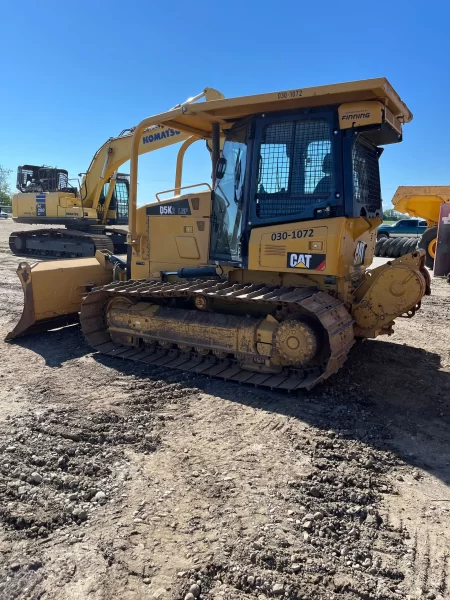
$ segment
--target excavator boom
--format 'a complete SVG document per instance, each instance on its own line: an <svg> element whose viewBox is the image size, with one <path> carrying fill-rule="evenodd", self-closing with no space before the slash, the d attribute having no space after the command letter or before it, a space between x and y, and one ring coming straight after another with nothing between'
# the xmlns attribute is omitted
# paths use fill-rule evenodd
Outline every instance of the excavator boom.
<svg viewBox="0 0 450 600"><path fill-rule="evenodd" d="M135 126L122 132L119 136L107 140L95 153L88 169L83 177L79 193L69 183L67 171L48 167L21 166L18 171L18 188L22 192L13 196L13 220L20 223L50 225L63 225L66 229L49 229L12 232L9 242L11 251L17 255L47 258L78 258L95 255L96 250L106 250L117 253L125 253L126 232L108 226L121 224L128 220L128 180L118 173L119 168L130 158ZM189 145L198 138L187 132L163 124L147 128L140 137L138 150L139 156L183 141L181 156ZM195 99L205 98L208 102L224 98L219 91L206 87ZM182 161L178 161L175 188L180 186Z"/></svg>

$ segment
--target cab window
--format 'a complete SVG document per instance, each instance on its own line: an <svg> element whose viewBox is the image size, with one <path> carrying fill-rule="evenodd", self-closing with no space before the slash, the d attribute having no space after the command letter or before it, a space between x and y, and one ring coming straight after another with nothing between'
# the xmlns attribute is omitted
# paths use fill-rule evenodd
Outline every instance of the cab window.
<svg viewBox="0 0 450 600"><path fill-rule="evenodd" d="M329 197L334 187L333 166L330 125L327 120L320 118L269 123L264 126L259 151L257 192L256 199L256 216L261 219L268 219L276 217L298 214L307 208L321 202Z"/></svg>
<svg viewBox="0 0 450 600"><path fill-rule="evenodd" d="M220 258L224 260L239 260L240 254L239 246L242 222L242 215L244 195L244 181L247 156L246 129L244 128L230 135L230 138L225 141L221 157L222 169L221 177L217 179L214 191L211 244L211 253L214 258Z"/></svg>

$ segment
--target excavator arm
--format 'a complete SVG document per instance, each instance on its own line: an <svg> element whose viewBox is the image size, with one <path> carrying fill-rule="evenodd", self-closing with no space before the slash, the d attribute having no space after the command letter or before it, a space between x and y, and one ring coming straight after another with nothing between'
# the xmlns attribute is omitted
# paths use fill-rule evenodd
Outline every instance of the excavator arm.
<svg viewBox="0 0 450 600"><path fill-rule="evenodd" d="M81 186L81 198L84 208L93 208L99 212L99 201L104 184L110 180L114 180L115 174L121 165L130 159L131 153L131 144L135 130L135 126L122 132L118 137L107 140L96 152L87 171L83 178ZM192 137L191 133L166 126L157 125L145 129L140 137L138 151L139 155L184 141ZM212 88L206 88L202 93L173 108L181 107L186 104L203 97L208 101L213 100L219 100L224 98L223 94ZM102 208L102 221L105 222L109 206L108 197L110 201L112 194L108 194L106 201ZM195 139L201 137L196 135Z"/></svg>

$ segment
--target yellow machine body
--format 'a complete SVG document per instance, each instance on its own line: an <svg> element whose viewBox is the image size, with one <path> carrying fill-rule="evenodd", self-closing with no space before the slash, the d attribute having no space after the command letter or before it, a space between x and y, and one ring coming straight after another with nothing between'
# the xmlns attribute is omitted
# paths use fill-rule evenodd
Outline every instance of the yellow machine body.
<svg viewBox="0 0 450 600"><path fill-rule="evenodd" d="M194 267L208 262L209 250L211 203L211 192L209 184L204 184L195 192L190 192L153 204L137 208L137 218L139 237L139 248L133 253L132 266L132 277L138 279L145 279L160 276L161 271L173 271L183 267ZM175 200L186 213L174 217L170 212Z"/></svg>
<svg viewBox="0 0 450 600"><path fill-rule="evenodd" d="M73 194L62 192L50 192L46 194L46 220L53 220L55 224L60 224L69 220L73 221L83 219L97 224L98 218L97 211L91 208L83 208L81 200ZM12 207L13 219L23 222L36 222L36 193L19 193L13 195L12 202ZM108 218L114 218L115 214L111 210Z"/></svg>
<svg viewBox="0 0 450 600"><path fill-rule="evenodd" d="M66 315L81 303L81 325L90 345L104 353L280 389L310 388L341 368L355 339L393 333L394 318L414 315L430 286L422 249L370 271L380 217L375 214L350 217L328 215L329 207L321 217L252 226L247 231L245 265L238 261L214 259L213 238L227 221L217 217L217 206L239 212L236 198L217 204L217 193L223 193L217 180L220 164L218 130L225 139L234 123L254 115L335 104L340 127L349 138L367 129L371 145L400 141L402 125L413 117L385 79L354 83L186 105L144 121L135 129L131 150L129 253L126 264L99 252L94 262L78 264L70 274L70 265L48 264L48 271L65 283L66 293L43 289L47 279L46 268L20 266L26 301L24 314L34 314L35 327L50 315L43 308L46 294L56 294L48 305L54 307L54 320ZM212 159L217 161L212 190L208 183L184 189L179 180L169 198L138 208L136 202L139 147L141 132L158 123L211 139ZM234 191L239 188L240 170L234 170ZM28 332L26 328L17 326L9 338ZM37 307L34 312L26 305L30 298ZM232 242L232 229L222 240Z"/></svg>
<svg viewBox="0 0 450 600"><path fill-rule="evenodd" d="M378 335L393 333L393 320L400 315L413 316L423 296L429 289L429 276L424 266L424 255L420 251L390 262L371 271L367 271L373 259L376 229L380 221L336 218L318 226L316 221L295 223L274 228L260 228L252 232L248 270L225 267L230 282L286 287L309 286L338 295L347 305L355 322L355 336L372 338ZM164 272L173 272L171 280L176 279L177 269L207 264L210 230L211 192L206 191L172 198L160 203L138 208L138 232L141 232L139 251L133 254L132 280L160 281ZM98 251L95 258L39 263L31 267L26 262L19 265L18 274L23 286L25 301L24 314L15 329L8 336L7 340L26 333L57 326L69 315L77 316L84 296L93 288L112 282L114 278L125 281L123 271L114 277L112 265L105 259L105 254ZM164 207L171 206L174 200L188 201L192 215L171 217L164 214ZM224 338L219 327L217 339ZM213 347L224 350L222 343ZM56 279L59 283L57 288L53 283ZM165 320L159 327L168 325ZM163 334L158 330L159 339ZM148 210L155 214L147 215Z"/></svg>
<svg viewBox="0 0 450 600"><path fill-rule="evenodd" d="M383 102L377 101L369 101L367 102L348 102L340 106L338 111L339 117L339 125L340 129L352 129L363 126L380 124L385 121L389 123L393 129L401 135L402 129L402 125L400 121Z"/></svg>

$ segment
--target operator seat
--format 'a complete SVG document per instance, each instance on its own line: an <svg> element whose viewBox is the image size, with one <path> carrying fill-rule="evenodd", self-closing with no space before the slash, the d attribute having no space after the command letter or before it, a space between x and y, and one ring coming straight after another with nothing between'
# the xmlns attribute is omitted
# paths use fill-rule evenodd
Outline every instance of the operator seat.
<svg viewBox="0 0 450 600"><path fill-rule="evenodd" d="M325 174L321 179L316 186L314 190L314 195L327 195L331 192L332 180L332 169L333 171L332 156L330 152L324 156L322 167L322 170Z"/></svg>

